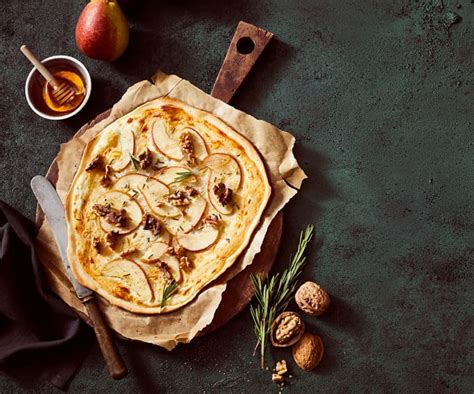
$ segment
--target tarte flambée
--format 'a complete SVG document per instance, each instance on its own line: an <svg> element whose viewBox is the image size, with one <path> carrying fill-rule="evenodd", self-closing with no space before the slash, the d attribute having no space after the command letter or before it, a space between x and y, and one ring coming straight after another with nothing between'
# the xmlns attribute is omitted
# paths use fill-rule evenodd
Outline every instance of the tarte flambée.
<svg viewBox="0 0 474 394"><path fill-rule="evenodd" d="M270 197L271 189L264 165L257 151L249 141L215 116L170 98L159 98L143 105L107 126L87 144L67 197L66 214L68 225L68 255L73 273L80 283L100 294L113 304L134 313L157 314L176 310L193 300L202 289L232 265L250 242Z"/></svg>

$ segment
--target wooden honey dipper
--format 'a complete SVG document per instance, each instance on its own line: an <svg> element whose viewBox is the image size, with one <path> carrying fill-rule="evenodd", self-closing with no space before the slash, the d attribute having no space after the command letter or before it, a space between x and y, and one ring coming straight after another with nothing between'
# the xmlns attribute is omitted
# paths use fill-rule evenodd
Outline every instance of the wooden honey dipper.
<svg viewBox="0 0 474 394"><path fill-rule="evenodd" d="M51 97L58 106L64 105L74 98L76 94L75 88L65 81L58 81L38 59L30 50L26 45L22 45L20 49L21 51L36 68L45 79L47 84L48 84L53 88L51 93Z"/></svg>

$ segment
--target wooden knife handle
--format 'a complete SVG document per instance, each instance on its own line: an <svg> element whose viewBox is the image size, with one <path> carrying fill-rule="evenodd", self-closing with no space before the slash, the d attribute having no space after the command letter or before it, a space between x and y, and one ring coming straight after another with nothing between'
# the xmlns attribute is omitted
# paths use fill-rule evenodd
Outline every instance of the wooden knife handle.
<svg viewBox="0 0 474 394"><path fill-rule="evenodd" d="M240 21L235 32L211 93L212 96L225 102L229 103L234 95L245 79L265 48L273 37L273 33L267 31L242 21Z"/></svg>
<svg viewBox="0 0 474 394"><path fill-rule="evenodd" d="M116 345L112 337L108 327L104 321L103 316L96 302L95 297L93 297L84 301L84 305L86 306L88 314L93 324L93 327L102 353L111 377L118 380L126 376L128 371L123 361Z"/></svg>

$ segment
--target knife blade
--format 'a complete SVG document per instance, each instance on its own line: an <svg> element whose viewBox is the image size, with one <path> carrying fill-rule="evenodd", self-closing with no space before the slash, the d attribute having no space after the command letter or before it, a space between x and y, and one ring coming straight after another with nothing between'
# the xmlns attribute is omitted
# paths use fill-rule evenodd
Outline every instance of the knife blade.
<svg viewBox="0 0 474 394"><path fill-rule="evenodd" d="M52 231L56 243L58 248L67 274L78 297L82 300L94 295L93 291L79 284L73 274L71 269L67 254L67 245L68 241L67 230L64 207L57 192L51 183L43 176L37 175L31 179L31 187L36 198L43 211Z"/></svg>
<svg viewBox="0 0 474 394"><path fill-rule="evenodd" d="M31 183L31 187L41 207L50 226L68 276L78 297L87 309L88 315L93 324L93 328L110 374L114 379L120 379L127 375L127 369L113 340L108 327L96 302L95 293L91 290L78 283L71 270L67 254L67 245L68 241L64 207L53 185L44 177L39 175L32 178Z"/></svg>

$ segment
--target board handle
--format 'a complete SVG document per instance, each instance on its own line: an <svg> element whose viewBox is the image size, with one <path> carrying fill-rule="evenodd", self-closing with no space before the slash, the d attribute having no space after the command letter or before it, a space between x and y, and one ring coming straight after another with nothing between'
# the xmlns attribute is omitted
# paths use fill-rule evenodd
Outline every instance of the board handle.
<svg viewBox="0 0 474 394"><path fill-rule="evenodd" d="M235 32L216 80L211 92L212 96L225 102L229 103L238 89L241 85L266 47L273 37L273 33L260 28L246 22L240 21Z"/></svg>
<svg viewBox="0 0 474 394"><path fill-rule="evenodd" d="M95 296L83 301L89 316L93 324L93 326L98 342L100 348L107 366L110 376L114 379L118 380L126 376L128 372L123 360L112 337L109 329L104 320L101 312L96 302Z"/></svg>

